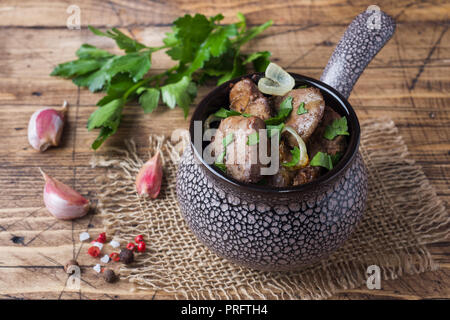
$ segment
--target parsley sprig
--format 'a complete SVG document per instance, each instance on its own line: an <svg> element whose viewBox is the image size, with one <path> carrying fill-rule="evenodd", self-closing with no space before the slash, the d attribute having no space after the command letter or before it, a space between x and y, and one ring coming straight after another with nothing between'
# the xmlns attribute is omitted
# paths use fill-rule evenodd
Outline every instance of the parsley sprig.
<svg viewBox="0 0 450 320"><path fill-rule="evenodd" d="M104 32L90 26L91 32L98 36L110 38L115 41L118 47L124 51L125 55L117 55L88 44L83 44L76 52L78 59L57 65L51 75L72 79L73 83L80 87L85 87L94 92L103 91L107 94L97 102L99 108L89 116L87 130L100 129L99 135L92 145L92 149L97 149L105 140L116 132L120 124L123 109L127 103L137 100L147 114L156 109L160 101L172 109L179 105L187 118L189 107L197 93L197 86L210 78L218 78L218 84L247 73L247 65L252 63L256 71L264 71L269 63L270 52L265 51L248 54L241 53L242 46L257 36L271 25L272 21L248 29L244 15L238 13L238 22L231 24L219 24L224 17L220 14L209 18L200 14L183 16L173 22L172 32L167 33L162 46L151 47L132 39L116 28ZM163 49L176 62L174 66L158 74L148 75L152 65L152 54Z"/></svg>

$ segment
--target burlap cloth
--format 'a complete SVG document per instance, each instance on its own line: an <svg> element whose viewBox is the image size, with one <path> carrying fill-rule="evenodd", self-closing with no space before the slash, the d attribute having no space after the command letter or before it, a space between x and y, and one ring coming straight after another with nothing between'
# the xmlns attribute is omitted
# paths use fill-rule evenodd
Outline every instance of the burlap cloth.
<svg viewBox="0 0 450 320"><path fill-rule="evenodd" d="M177 164L181 152L164 137L151 136L149 154L138 155L133 141L127 143L128 150L112 150L105 156L95 156L91 165L109 167L98 190L99 212L109 233L114 233L125 242L131 241L136 234L144 234L148 248L147 252L139 256L135 264L120 268L121 278L133 282L138 289L163 291L173 294L175 298L204 299L315 299L330 297L336 290L353 288L365 285L367 278L367 267L374 264L380 266L383 280L393 279L405 274L415 274L438 268L425 245L429 243L445 240L449 235L449 216L421 169L410 157L406 147L393 122L387 119L378 119L362 123L361 144L360 149L369 172L369 192L367 208L363 219L349 240L330 257L306 269L288 273L262 272L239 267L215 255L196 239L183 219L177 203L175 183ZM158 148L163 151L165 178L159 198L155 200L145 200L136 195L134 183L136 174L143 163Z"/></svg>

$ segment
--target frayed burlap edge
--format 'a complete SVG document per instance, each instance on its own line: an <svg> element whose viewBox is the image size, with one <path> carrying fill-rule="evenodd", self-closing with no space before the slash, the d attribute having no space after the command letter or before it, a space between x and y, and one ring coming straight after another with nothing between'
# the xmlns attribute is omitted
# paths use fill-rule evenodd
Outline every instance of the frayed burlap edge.
<svg viewBox="0 0 450 320"><path fill-rule="evenodd" d="M387 118L362 123L361 145L360 149L369 172L369 194L368 205L364 218L350 239L331 256L317 264L295 272L261 272L236 266L210 252L192 234L183 219L176 201L175 184L176 170L182 150L188 143L186 134L175 144L161 136L150 136L149 156L160 150L163 157L165 178L160 196L155 200L140 199L135 192L134 179L143 162L133 141L126 141L127 149L111 149L109 155L93 157L92 166L109 167L107 174L99 179L101 183L98 193L100 214L107 229L125 242L131 240L138 233L144 234L150 247L147 253L140 255L134 265L120 268L120 276L135 284L138 289L163 291L179 299L319 299L329 297L338 290L355 288L365 284L367 277L366 270L369 265L379 265L384 280L394 279L405 274L415 274L439 268L424 245L444 240L449 236L449 217L442 202L438 197L420 168L409 156L406 147L393 122Z"/></svg>

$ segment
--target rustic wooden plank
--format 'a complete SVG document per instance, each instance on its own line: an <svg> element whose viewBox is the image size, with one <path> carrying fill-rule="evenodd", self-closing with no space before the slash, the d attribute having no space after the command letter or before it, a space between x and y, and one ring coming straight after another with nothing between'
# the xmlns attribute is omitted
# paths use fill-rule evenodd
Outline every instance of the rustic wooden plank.
<svg viewBox="0 0 450 320"><path fill-rule="evenodd" d="M374 4L369 0L348 3L343 0L331 0L316 2L312 2L308 0L294 0L279 2L269 1L233 0L224 2L218 0L193 2L188 0L172 1L167 3L156 1L135 1L117 0L101 2L93 0L82 0L75 3L81 8L81 23L84 27L89 24L99 26L168 25L179 16L185 13L202 13L211 16L220 13L224 14L226 18L225 22L235 21L236 12L240 11L246 15L252 23L261 23L272 18L276 24L284 24L294 26L316 24L348 24L356 14L365 10L368 6ZM2 1L0 13L0 25L5 27L14 26L42 28L55 27L65 27L68 14L66 10L71 3L59 2L48 0L40 1L34 0L18 2L12 0ZM381 0L376 3L400 22L430 22L435 23L447 19L446 14L450 8L448 2L444 0L437 0L424 3L419 1L403 0L393 2L388 0Z"/></svg>

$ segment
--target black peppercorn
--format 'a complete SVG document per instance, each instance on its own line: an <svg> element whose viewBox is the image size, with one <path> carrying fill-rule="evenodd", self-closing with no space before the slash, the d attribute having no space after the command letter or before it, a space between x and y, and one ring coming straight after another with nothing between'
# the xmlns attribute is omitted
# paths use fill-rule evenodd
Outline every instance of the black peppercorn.
<svg viewBox="0 0 450 320"><path fill-rule="evenodd" d="M113 283L117 281L118 278L117 277L113 270L109 269L105 269L107 270L104 270L103 277L105 281L109 283Z"/></svg>
<svg viewBox="0 0 450 320"><path fill-rule="evenodd" d="M133 251L132 251L128 249L124 249L120 251L120 261L121 261L126 264L129 264L133 262L134 260L134 256Z"/></svg>
<svg viewBox="0 0 450 320"><path fill-rule="evenodd" d="M64 271L69 274L72 274L76 271L72 268L71 270L68 269L72 266L77 266L77 267L79 266L77 261L72 259L68 261L67 261L65 265L64 266Z"/></svg>

